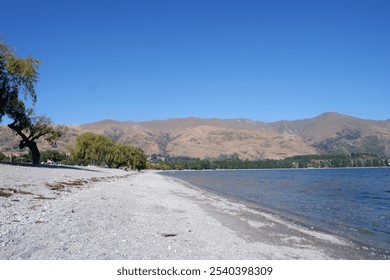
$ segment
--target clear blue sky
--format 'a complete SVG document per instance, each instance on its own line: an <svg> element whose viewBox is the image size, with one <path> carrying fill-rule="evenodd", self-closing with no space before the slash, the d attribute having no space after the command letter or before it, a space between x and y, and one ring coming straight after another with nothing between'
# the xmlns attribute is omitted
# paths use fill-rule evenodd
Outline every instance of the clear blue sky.
<svg viewBox="0 0 390 280"><path fill-rule="evenodd" d="M139 121L193 116L197 117L242 118L264 121L289 120L313 117L324 112L333 111L370 119L390 119L390 1L386 0L234 0L119 0L102 1L70 0L64 1L16 0L1 2L0 32L8 44L14 46L18 55L23 56L28 54L43 61L40 67L40 80L37 86L38 99L36 112L50 116L55 123L72 124L91 122L109 118L124 121Z"/></svg>

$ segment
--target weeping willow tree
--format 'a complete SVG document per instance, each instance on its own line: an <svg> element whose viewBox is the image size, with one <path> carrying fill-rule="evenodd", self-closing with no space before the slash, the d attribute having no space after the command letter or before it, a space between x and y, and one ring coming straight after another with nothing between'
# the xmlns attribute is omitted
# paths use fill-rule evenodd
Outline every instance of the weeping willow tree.
<svg viewBox="0 0 390 280"><path fill-rule="evenodd" d="M114 167L116 168L125 166L134 169L140 170L146 168L146 157L143 151L140 149L129 145L119 144L110 138L94 133L88 132L78 136L73 144L70 148L73 159L78 162L84 165L89 165Z"/></svg>
<svg viewBox="0 0 390 280"><path fill-rule="evenodd" d="M0 123L4 116L8 117L12 122L7 125L21 138L19 149L29 148L32 155L33 164L40 164L40 153L36 141L43 137L52 144L55 144L56 140L63 135L64 131L56 129L52 126L49 118L35 115L33 109L26 106L27 102L31 102L32 106L37 102L37 96L35 90L35 85L39 79L38 66L40 61L30 57L22 58L16 56L13 49L5 44L0 38Z"/></svg>

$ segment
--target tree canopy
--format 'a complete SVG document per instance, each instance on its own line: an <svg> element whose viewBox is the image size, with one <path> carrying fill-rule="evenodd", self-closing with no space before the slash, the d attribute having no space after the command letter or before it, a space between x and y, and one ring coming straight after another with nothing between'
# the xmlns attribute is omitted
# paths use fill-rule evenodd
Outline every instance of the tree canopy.
<svg viewBox="0 0 390 280"><path fill-rule="evenodd" d="M23 97L25 100L30 99L34 104L37 100L35 89L35 85L39 78L38 67L40 61L29 57L23 59L15 56L12 48L0 41L0 120L1 122L4 115L8 115L12 118L17 116L25 111L25 106L21 99Z"/></svg>
<svg viewBox="0 0 390 280"><path fill-rule="evenodd" d="M128 145L116 143L115 141L102 135L87 132L78 136L75 141L72 147L70 148L73 159L83 165L91 164L92 165L114 167L116 168L121 167L126 167L139 170L146 168L146 157L144 153L141 149Z"/></svg>
<svg viewBox="0 0 390 280"><path fill-rule="evenodd" d="M40 160L40 155L36 140L44 136L46 140L53 144L64 132L60 130L56 129L51 126L51 122L49 118L35 115L33 109L26 106L26 102L29 101L34 105L37 99L35 87L39 77L38 68L40 61L30 57L22 58L16 56L13 49L0 41L0 123L5 115L13 121L7 126L15 131L22 139L19 145L20 150L26 147L30 149L33 159L33 164L39 164Z"/></svg>

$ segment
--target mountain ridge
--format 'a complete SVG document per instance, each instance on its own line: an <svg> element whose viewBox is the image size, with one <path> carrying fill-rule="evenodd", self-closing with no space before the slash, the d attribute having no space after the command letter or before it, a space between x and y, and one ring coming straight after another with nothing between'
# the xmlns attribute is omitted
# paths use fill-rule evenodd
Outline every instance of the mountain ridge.
<svg viewBox="0 0 390 280"><path fill-rule="evenodd" d="M390 157L390 119L377 121L355 117L334 112L327 112L312 118L297 120L284 120L272 122L264 122L241 118L234 119L202 118L191 117L137 122L129 121L118 121L110 119L85 124L73 125L60 125L67 128L68 132L66 136L58 142L58 149L64 151L77 135L88 131L104 135L122 143L134 145L143 149L147 155L180 156L203 158L215 158L237 156L243 159L253 160L258 159L278 159L296 155L319 154L334 154L371 153ZM0 151L7 154L19 152L18 147L19 139L5 126L0 126ZM40 141L41 150L49 149L48 145Z"/></svg>

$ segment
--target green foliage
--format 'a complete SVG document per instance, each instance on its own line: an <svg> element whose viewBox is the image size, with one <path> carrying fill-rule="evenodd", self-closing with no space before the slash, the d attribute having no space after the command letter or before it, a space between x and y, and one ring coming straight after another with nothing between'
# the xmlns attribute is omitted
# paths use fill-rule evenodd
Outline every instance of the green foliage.
<svg viewBox="0 0 390 280"><path fill-rule="evenodd" d="M55 163L63 163L67 158L66 154L55 150L47 150L49 151L45 151L41 152L41 161L43 162L47 162L51 161Z"/></svg>
<svg viewBox="0 0 390 280"><path fill-rule="evenodd" d="M76 143L74 147L72 147L71 154L74 159L79 160L85 165L91 164L94 165L102 165L107 161L106 157L110 157L111 151L115 145L114 141L101 135L90 133L86 133L81 135L76 138Z"/></svg>
<svg viewBox="0 0 390 280"><path fill-rule="evenodd" d="M29 57L25 58L15 57L13 49L5 44L0 39L0 123L4 115L14 115L20 112L22 102L21 99L22 97L31 99L34 104L36 101L36 94L34 86L37 81L39 76L38 71L38 65L41 61Z"/></svg>
<svg viewBox="0 0 390 280"><path fill-rule="evenodd" d="M36 141L37 140L42 137L46 138L44 139L54 146L56 143L57 139L61 137L65 132L64 130L58 129L51 126L51 121L49 118L41 116L33 116L31 110L27 114L14 118L14 122L8 125L8 127L15 131L22 139L20 142L19 147L21 149L27 147L31 150L33 164L40 164L40 153L37 146Z"/></svg>
<svg viewBox="0 0 390 280"><path fill-rule="evenodd" d="M349 167L375 167L388 166L388 160L375 155L365 154L353 154L351 155L306 155L296 156L278 160L267 159L251 161L247 160L242 160L237 157L226 158L215 160L203 160L194 158L178 157L167 157L162 159L155 155L151 157L151 161L148 165L148 168L162 170L176 170L191 169L195 170L208 169L268 169L291 168L326 168Z"/></svg>
<svg viewBox="0 0 390 280"><path fill-rule="evenodd" d="M70 148L73 159L83 165L92 165L112 167L117 168L122 167L126 167L139 170L146 168L146 157L144 153L141 149L131 146L117 143L113 140L104 136L88 132L78 136L76 139L75 144Z"/></svg>
<svg viewBox="0 0 390 280"><path fill-rule="evenodd" d="M30 57L24 58L17 57L12 49L0 41L0 123L4 116L8 116L13 122L7 125L18 134L21 138L19 147L22 149L28 147L32 154L33 164L40 164L40 153L36 143L36 140L44 136L48 143L55 144L56 140L62 136L64 132L51 126L51 122L49 118L41 116L35 116L33 110L26 107L25 100L31 99L33 105L36 101L35 83L39 80L38 67L39 61Z"/></svg>

